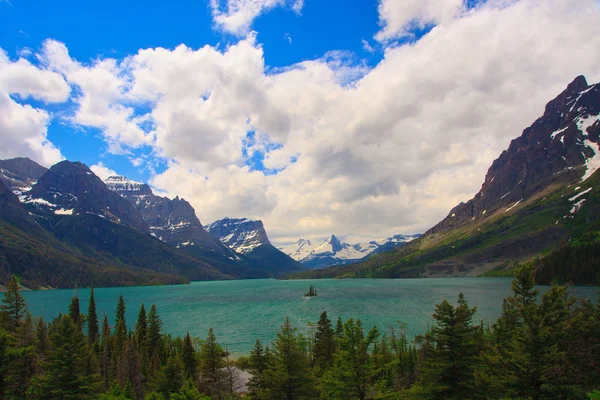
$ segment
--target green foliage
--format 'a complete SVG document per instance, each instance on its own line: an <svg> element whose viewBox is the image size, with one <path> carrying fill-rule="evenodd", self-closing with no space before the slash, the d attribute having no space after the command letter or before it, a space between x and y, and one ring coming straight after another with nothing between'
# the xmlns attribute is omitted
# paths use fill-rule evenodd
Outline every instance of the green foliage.
<svg viewBox="0 0 600 400"><path fill-rule="evenodd" d="M182 339L162 333L162 322L154 305L146 316L144 306L140 310L135 330L128 333L125 324L126 303L121 296L116 307L114 331L109 325L108 317L104 315L101 335L94 341L89 340L92 304L85 319L72 301L69 314L54 319L51 324L30 316L16 286L6 295L0 325L0 399L75 399L98 398L106 400L152 399L157 400L234 399L243 385L237 368L244 368L252 375L247 384L249 398L255 399L456 399L568 399L597 399L600 366L600 304L577 300L567 295L565 287L555 285L541 297L535 288L533 266L526 265L516 270L511 295L503 301L501 317L489 328L473 322L475 308L470 308L461 293L455 306L445 300L436 306L433 316L435 323L424 335L411 340L405 336L403 323L382 334L375 326L367 333L359 320L350 319L345 322L338 318L334 329L326 312L322 313L313 335L300 335L287 317L270 348L256 341L249 357L233 362L219 344L211 328L198 353L198 341L188 334ZM80 324L73 320L88 321L87 338Z"/></svg>
<svg viewBox="0 0 600 400"><path fill-rule="evenodd" d="M6 319L10 322L6 328L13 332L19 325L19 323L27 311L25 300L19 292L19 284L16 277L13 274L7 286L0 307L0 314L2 314L2 319Z"/></svg>
<svg viewBox="0 0 600 400"><path fill-rule="evenodd" d="M296 399L307 399L314 398L315 390L315 381L311 374L309 366L309 360L303 352L299 344L299 338L289 319L288 317L281 327L281 331L277 333L277 338L274 344L274 349L268 367L263 373L263 380L261 383L262 388L259 392L258 398L281 399L293 400Z"/></svg>
<svg viewBox="0 0 600 400"><path fill-rule="evenodd" d="M90 349L94 349L95 353L98 354L98 346L97 346L99 338L98 316L97 316L95 299L94 296L94 290L92 286L90 289L90 297L88 306L87 323L88 345Z"/></svg>
<svg viewBox="0 0 600 400"><path fill-rule="evenodd" d="M97 378L96 374L91 375L87 373L87 345L82 331L69 315L65 315L54 320L50 327L49 333L51 345L47 360L42 363L45 374L40 377L42 392L51 398L70 399L79 399L92 398L97 388L96 382Z"/></svg>

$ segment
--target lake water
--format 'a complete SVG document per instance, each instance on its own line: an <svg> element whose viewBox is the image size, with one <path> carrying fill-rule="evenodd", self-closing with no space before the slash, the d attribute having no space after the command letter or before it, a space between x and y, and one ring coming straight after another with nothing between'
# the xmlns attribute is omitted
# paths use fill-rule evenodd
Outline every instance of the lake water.
<svg viewBox="0 0 600 400"><path fill-rule="evenodd" d="M258 337L265 344L272 341L285 317L289 316L299 330L307 329L307 323L317 321L321 312L326 310L333 323L337 319L360 318L367 329L375 325L383 332L402 321L407 324L407 332L410 337L423 333L431 324L435 305L445 299L455 303L459 293L463 292L470 305L479 307L476 320L494 321L500 314L502 299L510 294L511 279L499 278L430 278L426 279L379 279L277 281L279 280L254 280L195 282L189 285L149 287L105 288L94 289L99 318L107 312L112 327L118 296L123 293L127 306L127 327L134 327L140 306L144 302L147 312L154 303L164 323L164 330L174 335L184 336L186 332L204 339L209 328L214 328L217 340L235 353L247 354ZM32 316L43 315L47 321L61 313L68 313L68 305L74 294L74 289L49 291L23 292ZM598 287L574 287L569 290L575 295L596 300ZM78 292L83 313L87 312L89 290L81 288ZM303 297L311 284L316 287L319 296L308 299ZM539 287L544 292L548 287Z"/></svg>

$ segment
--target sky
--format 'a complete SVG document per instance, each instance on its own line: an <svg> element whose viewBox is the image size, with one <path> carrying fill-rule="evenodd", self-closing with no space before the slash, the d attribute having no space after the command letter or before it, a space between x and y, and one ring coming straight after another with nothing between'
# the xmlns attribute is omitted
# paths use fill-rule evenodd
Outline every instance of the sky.
<svg viewBox="0 0 600 400"><path fill-rule="evenodd" d="M115 173L150 184L158 194L190 200L203 224L225 217L261 218L273 243L284 244L301 238L318 239L335 234L352 242L427 231L460 202L469 200L479 189L491 162L543 112L544 106L578 75L584 74L590 83L600 82L600 0L201 0L172 3L153 1L66 1L0 0L0 158L29 157L47 167L64 159L84 162L102 178Z"/></svg>

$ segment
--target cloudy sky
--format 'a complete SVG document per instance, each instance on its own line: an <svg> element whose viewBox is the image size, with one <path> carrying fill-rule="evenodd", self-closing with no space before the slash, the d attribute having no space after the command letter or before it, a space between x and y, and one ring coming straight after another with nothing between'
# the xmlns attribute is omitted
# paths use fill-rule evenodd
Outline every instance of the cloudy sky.
<svg viewBox="0 0 600 400"><path fill-rule="evenodd" d="M443 218L454 205L476 194L492 161L543 112L544 105L580 73L594 83L600 81L600 0L199 0L173 3L153 1L126 2L111 0L101 2L0 0L0 158L27 156L48 167L63 158L85 162L101 177L115 172L147 183L168 196L180 195L191 202L203 224L225 216L261 218L274 242L283 243L301 238L322 238L333 233L351 240L381 238L396 233L421 233Z"/></svg>

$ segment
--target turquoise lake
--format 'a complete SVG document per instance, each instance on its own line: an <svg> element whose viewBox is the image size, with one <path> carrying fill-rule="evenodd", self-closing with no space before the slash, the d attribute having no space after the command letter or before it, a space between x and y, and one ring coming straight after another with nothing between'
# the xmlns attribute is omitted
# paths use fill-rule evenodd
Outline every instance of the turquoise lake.
<svg viewBox="0 0 600 400"><path fill-rule="evenodd" d="M123 293L127 306L127 327L133 329L141 303L145 304L147 311L154 303L164 323L164 331L182 336L187 332L196 337L205 338L209 328L213 328L219 342L238 354L247 354L258 337L263 343L270 343L287 315L296 328L308 332L307 323L317 321L321 312L326 310L333 323L337 319L360 318L367 330L376 324L382 333L401 321L407 324L406 331L410 337L423 333L431 324L435 305L445 299L455 303L459 293L463 292L470 305L479 307L476 320L493 321L500 315L502 299L510 294L511 279L499 278L430 278L426 279L405 279L305 280L299 281L253 280L198 282L187 285L152 287L100 288L94 289L99 318L106 312L112 327L118 296ZM71 289L49 291L23 292L32 316L43 316L47 321L61 313L67 313L69 303L75 292ZM576 296L597 299L598 287L571 287L570 292ZM87 313L89 290L81 288L78 292L83 313ZM309 299L302 297L312 283L320 295ZM542 292L548 287L539 287Z"/></svg>

